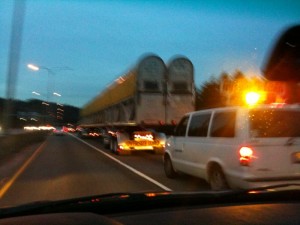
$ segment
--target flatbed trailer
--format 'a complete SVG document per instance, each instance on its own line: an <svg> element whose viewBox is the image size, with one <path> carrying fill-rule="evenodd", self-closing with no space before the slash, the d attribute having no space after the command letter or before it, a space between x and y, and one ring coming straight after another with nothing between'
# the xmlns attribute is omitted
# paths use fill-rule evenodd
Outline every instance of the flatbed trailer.
<svg viewBox="0 0 300 225"><path fill-rule="evenodd" d="M195 110L194 68L190 60L185 57L175 57L167 66L161 58L155 55L150 55L141 59L134 68L124 75L119 77L100 94L83 107L81 114L80 127L100 127L106 129L116 127L121 130L120 125L125 130L133 127L133 124L149 131L151 130L156 137L162 135L160 139L166 139L162 137L171 134L173 129L182 116L186 113ZM117 145L124 147L124 151L137 150L150 150L155 151L158 147L158 141L134 140L130 139L124 141L127 134L119 132L119 136L117 139ZM109 143L110 148L113 149L113 144L116 145L115 143ZM144 146L140 143L149 143ZM146 138L143 134L140 138ZM127 143L124 146L120 143Z"/></svg>

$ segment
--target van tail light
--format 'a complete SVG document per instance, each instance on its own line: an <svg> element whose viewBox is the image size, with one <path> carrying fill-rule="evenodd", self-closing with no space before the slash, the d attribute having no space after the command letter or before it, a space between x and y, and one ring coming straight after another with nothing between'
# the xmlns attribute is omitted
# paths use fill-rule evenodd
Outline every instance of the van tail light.
<svg viewBox="0 0 300 225"><path fill-rule="evenodd" d="M253 150L249 147L241 147L239 151L240 157L240 164L243 166L249 166L251 159L253 155Z"/></svg>

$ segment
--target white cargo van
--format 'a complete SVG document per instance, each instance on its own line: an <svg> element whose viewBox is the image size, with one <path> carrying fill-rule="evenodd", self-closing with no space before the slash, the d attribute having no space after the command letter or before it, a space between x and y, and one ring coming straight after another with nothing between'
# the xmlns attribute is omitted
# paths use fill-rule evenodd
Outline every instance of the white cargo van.
<svg viewBox="0 0 300 225"><path fill-rule="evenodd" d="M173 178L181 172L205 179L210 185L213 190L221 190L230 188L235 189L248 189L283 184L290 184L295 183L300 184L300 106L296 105L287 105L279 106L269 105L252 108L240 107L232 107L211 109L198 111L187 114L182 118L173 135L167 140L164 156L164 169L167 177Z"/></svg>

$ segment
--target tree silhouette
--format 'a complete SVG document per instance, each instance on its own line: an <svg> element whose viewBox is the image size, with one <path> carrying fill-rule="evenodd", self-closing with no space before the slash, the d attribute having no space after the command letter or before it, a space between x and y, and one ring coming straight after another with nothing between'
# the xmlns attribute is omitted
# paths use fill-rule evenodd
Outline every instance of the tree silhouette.
<svg viewBox="0 0 300 225"><path fill-rule="evenodd" d="M219 80L212 77L209 81L205 82L197 92L196 104L196 108L197 110L202 109L213 108L225 106L224 98L223 97L220 92L220 82Z"/></svg>
<svg viewBox="0 0 300 225"><path fill-rule="evenodd" d="M243 97L244 92L250 88L254 89L263 90L264 81L260 78L256 77L249 77L245 76L243 72L239 70L237 70L231 75L225 72L221 73L218 78L212 76L209 81L205 82L196 92L196 110L203 109L220 107L229 106L237 106L245 104Z"/></svg>

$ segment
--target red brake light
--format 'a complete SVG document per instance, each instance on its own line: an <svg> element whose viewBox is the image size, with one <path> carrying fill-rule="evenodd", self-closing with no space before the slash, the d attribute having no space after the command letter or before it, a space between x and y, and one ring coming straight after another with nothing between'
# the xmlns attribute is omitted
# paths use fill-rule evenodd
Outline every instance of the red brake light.
<svg viewBox="0 0 300 225"><path fill-rule="evenodd" d="M240 157L240 164L244 166L248 166L253 155L253 150L249 147L241 147L239 151Z"/></svg>

